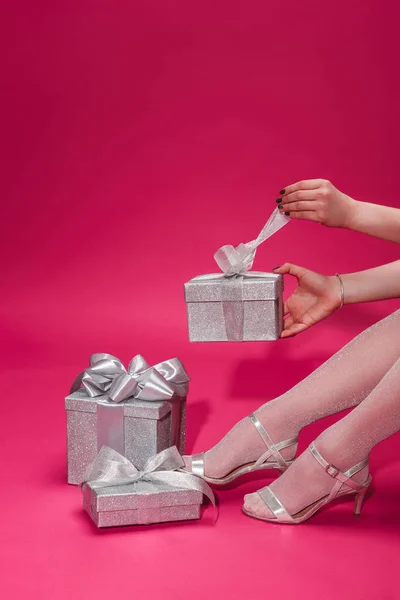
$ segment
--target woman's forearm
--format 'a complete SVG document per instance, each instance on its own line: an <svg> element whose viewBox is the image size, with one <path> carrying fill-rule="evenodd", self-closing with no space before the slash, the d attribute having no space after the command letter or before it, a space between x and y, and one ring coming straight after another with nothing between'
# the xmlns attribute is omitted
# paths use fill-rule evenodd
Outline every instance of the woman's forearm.
<svg viewBox="0 0 400 600"><path fill-rule="evenodd" d="M352 200L350 216L346 224L346 228L393 242L400 243L400 209L390 207Z"/></svg>
<svg viewBox="0 0 400 600"><path fill-rule="evenodd" d="M341 275L344 288L344 303L349 304L366 302L370 302L400 297L400 260L387 264L378 267L355 273Z"/></svg>

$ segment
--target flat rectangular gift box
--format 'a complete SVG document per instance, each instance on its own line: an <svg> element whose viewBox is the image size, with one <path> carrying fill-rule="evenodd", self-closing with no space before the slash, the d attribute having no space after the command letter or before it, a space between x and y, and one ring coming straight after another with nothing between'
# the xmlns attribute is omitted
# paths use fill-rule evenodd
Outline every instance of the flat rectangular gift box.
<svg viewBox="0 0 400 600"><path fill-rule="evenodd" d="M165 483L154 483L143 481L139 481L133 484L96 488L87 483L83 486L83 502L84 508L98 527L106 527L149 524L173 521L180 521L200 518L203 495L201 491L175 488Z"/></svg>
<svg viewBox="0 0 400 600"><path fill-rule="evenodd" d="M107 396L89 397L83 388L65 397L65 406L67 413L67 440L68 484L79 484L84 478L87 467L94 459L103 445L109 446L125 456L140 469L148 459L162 450L174 445L171 439L171 405L168 401L150 402L130 399L118 404L110 401ZM180 424L178 449L181 454L185 454L186 448L186 397L179 399L180 405Z"/></svg>
<svg viewBox="0 0 400 600"><path fill-rule="evenodd" d="M189 336L191 342L240 341L268 341L277 340L281 333L283 325L283 275L271 273L251 273L241 278L230 279L228 288L227 278L220 274L213 274L196 277L185 284L185 298L187 309ZM235 311L238 307L238 296L242 304L243 318L240 335L230 335L229 326L229 311L231 322L235 317ZM231 312L229 302L233 303Z"/></svg>

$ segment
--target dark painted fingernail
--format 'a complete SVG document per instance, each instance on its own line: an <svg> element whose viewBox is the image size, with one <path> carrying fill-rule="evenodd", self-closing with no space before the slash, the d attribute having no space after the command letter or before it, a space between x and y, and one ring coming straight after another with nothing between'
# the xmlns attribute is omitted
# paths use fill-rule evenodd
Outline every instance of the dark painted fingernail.
<svg viewBox="0 0 400 600"><path fill-rule="evenodd" d="M286 211L284 214L287 216L291 215L290 214L290 212Z"/></svg>
<svg viewBox="0 0 400 600"><path fill-rule="evenodd" d="M283 204L279 204L278 207L279 209L283 209Z"/></svg>
<svg viewBox="0 0 400 600"><path fill-rule="evenodd" d="M276 203L281 203L282 199L283 198L278 198L276 201Z"/></svg>
<svg viewBox="0 0 400 600"><path fill-rule="evenodd" d="M276 266L278 267L273 268L273 270L276 270L280 268L280 266Z"/></svg>
<svg viewBox="0 0 400 600"><path fill-rule="evenodd" d="M278 193L281 195L285 194L285 189L283 189Z"/></svg>

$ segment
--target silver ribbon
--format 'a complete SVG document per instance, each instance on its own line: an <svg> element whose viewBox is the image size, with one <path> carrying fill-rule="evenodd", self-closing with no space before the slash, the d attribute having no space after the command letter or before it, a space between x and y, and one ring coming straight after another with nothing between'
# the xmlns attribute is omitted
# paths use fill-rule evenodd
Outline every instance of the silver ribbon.
<svg viewBox="0 0 400 600"><path fill-rule="evenodd" d="M90 367L78 375L71 387L71 393L76 392L82 385L89 397L107 396L108 402L99 406L98 433L98 440L111 438L105 430L108 421L113 422L115 426L112 433L113 447L123 450L123 408L117 413L102 414L107 408L114 407L130 399L135 399L149 402L156 401L168 401L171 405L171 445L179 445L180 400L187 395L189 378L180 360L175 358L150 366L141 355L137 355L131 360L127 370L119 359L106 353L91 354L90 361Z"/></svg>
<svg viewBox="0 0 400 600"><path fill-rule="evenodd" d="M265 241L291 220L283 214L276 208L273 212L256 239L246 243L240 243L236 248L231 245L226 245L218 249L214 255L215 260L226 277L230 277L244 274L252 268L255 256L257 247Z"/></svg>
<svg viewBox="0 0 400 600"><path fill-rule="evenodd" d="M243 341L244 323L243 282L250 275L248 272L252 267L258 246L265 241L290 221L284 214L280 213L277 207L273 212L256 239L246 243L240 243L236 248L231 245L226 245L218 249L214 254L214 258L218 265L224 273L224 278L222 289L222 303L226 333L228 341Z"/></svg>
<svg viewBox="0 0 400 600"><path fill-rule="evenodd" d="M176 488L200 491L209 499L214 508L214 523L217 518L216 503L214 494L209 485L202 479L188 472L180 470L184 467L184 462L179 452L175 446L166 449L147 460L143 470L138 470L128 459L109 447L103 446L95 459L88 467L84 479L80 484L85 495L85 502L89 502L88 492L89 488L86 484L90 484L91 489L101 488L132 484L142 481L150 483L156 487L161 483Z"/></svg>

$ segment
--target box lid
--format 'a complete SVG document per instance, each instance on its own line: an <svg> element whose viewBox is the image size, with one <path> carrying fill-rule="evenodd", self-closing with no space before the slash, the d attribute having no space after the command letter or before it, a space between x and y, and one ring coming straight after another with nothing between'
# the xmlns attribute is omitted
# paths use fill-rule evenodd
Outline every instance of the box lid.
<svg viewBox="0 0 400 600"><path fill-rule="evenodd" d="M87 395L83 388L69 395L65 399L65 406L66 410L71 410L83 412L89 412L93 413L97 411L97 404L104 404L124 407L124 416L140 418L156 419L160 419L170 412L171 406L168 401L143 401L132 399L119 403L115 403L107 398L109 396L99 396L92 398Z"/></svg>
<svg viewBox="0 0 400 600"><path fill-rule="evenodd" d="M220 274L212 274L202 275L194 278L185 284L185 298L186 302L220 302L223 300L237 300L237 291L231 288L232 284L236 281L237 286L243 285L242 297L244 301L276 300L283 291L283 276L279 274L259 272L255 272L251 271L245 275L243 279L227 278ZM229 282L229 285L224 287L224 282ZM230 289L232 291L230 299Z"/></svg>
<svg viewBox="0 0 400 600"><path fill-rule="evenodd" d="M165 483L157 482L157 484L145 481L139 481L132 484L120 485L109 487L100 488L92 487L89 482L87 485L90 488L95 508L97 512L106 512L108 511L159 508L171 506L201 504L203 499L202 492L195 490L190 490L172 486Z"/></svg>

